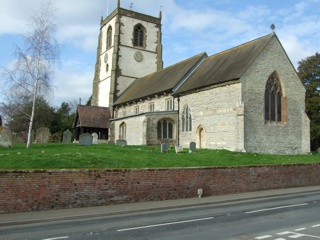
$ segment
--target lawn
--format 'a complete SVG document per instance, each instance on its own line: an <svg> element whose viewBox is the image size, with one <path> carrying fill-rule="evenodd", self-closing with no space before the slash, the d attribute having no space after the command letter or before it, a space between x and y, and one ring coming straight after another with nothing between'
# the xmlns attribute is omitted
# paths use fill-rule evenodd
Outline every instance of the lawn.
<svg viewBox="0 0 320 240"><path fill-rule="evenodd" d="M113 169L126 168L157 168L180 167L231 166L283 164L320 163L320 154L308 155L298 155L290 156L232 152L225 150L219 150L199 149L194 153L188 153L186 148L183 153L176 154L173 147L166 153L160 153L160 146L155 146L153 150L150 146L119 146L102 144L89 146L80 146L76 144L53 143L47 144L32 144L30 149L26 149L24 144L16 144L11 148L0 148L0 169L4 170L15 169L86 169L109 168Z"/></svg>

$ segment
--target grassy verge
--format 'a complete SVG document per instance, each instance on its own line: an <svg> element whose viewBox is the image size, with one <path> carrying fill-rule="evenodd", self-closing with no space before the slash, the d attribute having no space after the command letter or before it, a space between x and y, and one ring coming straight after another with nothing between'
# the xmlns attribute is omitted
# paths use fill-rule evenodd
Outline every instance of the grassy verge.
<svg viewBox="0 0 320 240"><path fill-rule="evenodd" d="M151 147L145 146L119 146L100 144L86 147L75 144L67 144L52 143L48 144L33 144L30 149L26 149L24 144L17 144L10 148L0 148L0 169L6 170L11 169L72 169L119 168L156 168L179 167L227 166L261 165L270 164L287 164L316 163L320 163L320 154L310 155L300 155L288 156L233 152L225 150L218 150L198 149L196 153L188 153L186 148L184 153L176 154L174 149L170 149L168 153L161 153L159 146L154 147L153 151Z"/></svg>

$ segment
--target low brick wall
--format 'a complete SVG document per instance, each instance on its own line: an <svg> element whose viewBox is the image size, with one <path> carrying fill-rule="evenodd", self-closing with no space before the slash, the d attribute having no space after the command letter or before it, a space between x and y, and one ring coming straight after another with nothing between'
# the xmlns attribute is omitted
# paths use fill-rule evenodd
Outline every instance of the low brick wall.
<svg viewBox="0 0 320 240"><path fill-rule="evenodd" d="M6 171L0 171L0 213L66 208L94 206L115 204L132 202L187 198L197 197L197 188L203 188L203 197L208 196L271 189L320 185L320 164L307 164L303 165L260 166L221 168L193 168L159 169L110 170L74 170Z"/></svg>

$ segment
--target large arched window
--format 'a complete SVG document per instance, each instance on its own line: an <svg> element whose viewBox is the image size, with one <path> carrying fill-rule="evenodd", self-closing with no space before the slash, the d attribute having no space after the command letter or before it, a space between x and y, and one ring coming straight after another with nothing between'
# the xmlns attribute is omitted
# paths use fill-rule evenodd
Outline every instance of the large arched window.
<svg viewBox="0 0 320 240"><path fill-rule="evenodd" d="M266 121L275 122L281 122L283 113L282 112L282 90L280 81L275 73L273 73L268 79L266 84L265 93L265 119Z"/></svg>
<svg viewBox="0 0 320 240"><path fill-rule="evenodd" d="M119 139L121 140L125 140L126 138L126 123L124 122L120 124L119 131Z"/></svg>
<svg viewBox="0 0 320 240"><path fill-rule="evenodd" d="M112 27L110 26L107 31L107 49L111 47L112 45Z"/></svg>
<svg viewBox="0 0 320 240"><path fill-rule="evenodd" d="M173 131L174 123L171 119L165 118L159 121L157 125L157 135L158 139L172 139L173 137Z"/></svg>
<svg viewBox="0 0 320 240"><path fill-rule="evenodd" d="M134 38L133 45L135 46L144 47L144 42L145 32L144 27L140 24L139 24L134 27Z"/></svg>
<svg viewBox="0 0 320 240"><path fill-rule="evenodd" d="M186 104L183 109L182 116L182 132L188 132L192 131L192 122L191 111L187 104Z"/></svg>

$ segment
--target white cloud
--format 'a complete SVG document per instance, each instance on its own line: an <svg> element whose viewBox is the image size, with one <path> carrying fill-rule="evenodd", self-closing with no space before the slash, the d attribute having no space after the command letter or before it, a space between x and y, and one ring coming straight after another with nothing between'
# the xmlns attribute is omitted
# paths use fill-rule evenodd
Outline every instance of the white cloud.
<svg viewBox="0 0 320 240"><path fill-rule="evenodd" d="M92 69L79 72L70 70L57 70L55 76L53 80L54 98L53 102L55 106L59 106L63 102L71 102L75 100L78 101L80 97L83 104L88 100L92 93L92 89L93 73Z"/></svg>

